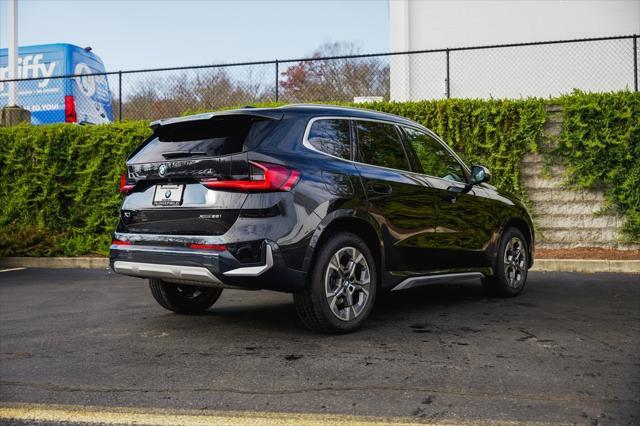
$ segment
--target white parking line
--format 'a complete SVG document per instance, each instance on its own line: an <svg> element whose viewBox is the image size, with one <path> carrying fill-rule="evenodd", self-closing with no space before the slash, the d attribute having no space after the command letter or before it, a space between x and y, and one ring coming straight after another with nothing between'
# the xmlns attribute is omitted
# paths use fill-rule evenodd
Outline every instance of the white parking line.
<svg viewBox="0 0 640 426"><path fill-rule="evenodd" d="M24 267L17 267L19 268L14 268L4 269L0 270L0 274L2 272L6 272L17 271L27 269Z"/></svg>

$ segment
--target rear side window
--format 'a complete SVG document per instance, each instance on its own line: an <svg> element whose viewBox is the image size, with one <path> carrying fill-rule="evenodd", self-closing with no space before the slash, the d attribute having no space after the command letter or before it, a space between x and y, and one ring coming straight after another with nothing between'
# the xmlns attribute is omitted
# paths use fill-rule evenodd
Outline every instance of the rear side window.
<svg viewBox="0 0 640 426"><path fill-rule="evenodd" d="M244 116L237 117L223 117L200 121L186 122L167 125L158 128L150 141L143 146L129 161L133 163L165 161L171 159L180 159L202 157L215 157L239 153L243 151L247 142L255 138L257 134L261 132L261 128L269 124L268 120L257 120Z"/></svg>
<svg viewBox="0 0 640 426"><path fill-rule="evenodd" d="M359 161L368 164L402 170L410 170L407 158L403 149L399 133L394 125L380 122L368 121L357 121L358 145Z"/></svg>
<svg viewBox="0 0 640 426"><path fill-rule="evenodd" d="M314 148L324 153L344 159L350 159L351 153L350 134L349 121L338 119L321 119L312 123L307 140Z"/></svg>

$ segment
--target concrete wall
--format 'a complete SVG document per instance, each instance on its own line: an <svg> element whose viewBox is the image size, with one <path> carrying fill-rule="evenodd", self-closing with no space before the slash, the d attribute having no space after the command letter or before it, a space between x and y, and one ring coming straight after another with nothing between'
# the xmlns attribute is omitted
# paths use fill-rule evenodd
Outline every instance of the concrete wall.
<svg viewBox="0 0 640 426"><path fill-rule="evenodd" d="M543 1L517 0L508 1L498 0L389 0L390 51L404 51L525 42L640 34L640 0L565 0ZM450 88L452 97L505 97L548 96L569 92L575 88L597 91L619 90L633 86L633 44L631 39L583 44L556 45L452 52L450 58ZM413 100L441 98L445 97L446 62L444 52L391 58L391 100Z"/></svg>
<svg viewBox="0 0 640 426"><path fill-rule="evenodd" d="M537 248L559 249L564 248L593 247L625 250L640 249L640 245L633 245L620 242L620 229L625 220L624 216L610 213L600 214L604 207L604 194L602 190L572 189L563 187L565 179L565 169L561 166L552 166L547 173L543 173L543 157L536 153L529 153L524 158L521 169L523 182L533 204L533 212L537 228ZM560 133L562 122L562 111L558 108L554 108L550 112L545 129L551 140L557 139Z"/></svg>

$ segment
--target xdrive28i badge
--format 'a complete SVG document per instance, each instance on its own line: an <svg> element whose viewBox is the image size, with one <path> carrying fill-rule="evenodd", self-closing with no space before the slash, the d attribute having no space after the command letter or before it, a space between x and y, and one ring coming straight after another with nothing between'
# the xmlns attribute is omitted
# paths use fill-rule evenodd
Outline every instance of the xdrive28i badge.
<svg viewBox="0 0 640 426"><path fill-rule="evenodd" d="M161 164L158 171L159 176L164 177L167 171L167 167L165 164Z"/></svg>

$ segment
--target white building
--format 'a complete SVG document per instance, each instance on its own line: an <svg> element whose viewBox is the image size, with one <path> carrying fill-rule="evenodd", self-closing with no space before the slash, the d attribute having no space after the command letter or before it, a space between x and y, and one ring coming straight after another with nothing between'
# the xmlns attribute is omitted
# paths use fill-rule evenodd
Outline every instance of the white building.
<svg viewBox="0 0 640 426"><path fill-rule="evenodd" d="M390 46L392 52L424 50L503 44L640 34L640 0L389 0ZM533 96L546 97L570 92L575 88L591 91L608 91L634 87L633 39L473 50L454 50L449 52L449 88L451 97L480 98L515 98ZM394 56L390 58L391 100L436 99L446 97L447 52L422 54Z"/></svg>

